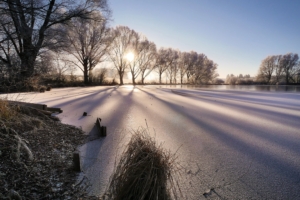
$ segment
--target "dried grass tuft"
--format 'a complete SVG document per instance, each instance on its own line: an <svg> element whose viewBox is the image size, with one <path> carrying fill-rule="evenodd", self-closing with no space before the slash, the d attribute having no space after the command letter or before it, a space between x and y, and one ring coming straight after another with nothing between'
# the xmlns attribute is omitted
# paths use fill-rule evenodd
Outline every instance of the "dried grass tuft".
<svg viewBox="0 0 300 200"><path fill-rule="evenodd" d="M40 93L44 93L46 91L45 87L42 87L39 89Z"/></svg>
<svg viewBox="0 0 300 200"><path fill-rule="evenodd" d="M0 120L9 120L16 116L17 114L17 110L16 112L17 106L14 107L9 104L5 99L0 99Z"/></svg>
<svg viewBox="0 0 300 200"><path fill-rule="evenodd" d="M161 200L178 199L181 195L180 189L175 177L178 177L180 169L178 164L176 161L176 156L165 150L161 145L157 146L155 140L149 136L148 132L144 129L137 130L139 131L134 132L130 141L126 147L114 172L111 178L111 181L103 199L126 200Z"/></svg>
<svg viewBox="0 0 300 200"><path fill-rule="evenodd" d="M46 91L51 91L52 87L51 86L47 86Z"/></svg>

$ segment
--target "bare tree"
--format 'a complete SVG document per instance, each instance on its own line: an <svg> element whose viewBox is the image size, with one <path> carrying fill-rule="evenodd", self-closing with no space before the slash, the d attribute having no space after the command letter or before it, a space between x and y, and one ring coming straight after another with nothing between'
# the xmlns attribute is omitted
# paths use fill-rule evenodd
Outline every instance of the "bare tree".
<svg viewBox="0 0 300 200"><path fill-rule="evenodd" d="M258 76L258 80L268 84L272 81L271 80L272 76L276 68L277 62L277 56L269 56L263 60L262 61L261 65L259 69Z"/></svg>
<svg viewBox="0 0 300 200"><path fill-rule="evenodd" d="M187 82L190 82L190 77L192 76L193 70L193 66L195 66L198 59L198 53L193 51L190 52L186 55L189 57L185 58L188 60L185 61L187 66L186 65L186 70Z"/></svg>
<svg viewBox="0 0 300 200"><path fill-rule="evenodd" d="M191 75L193 79L193 83L195 83L203 77L206 75L204 75L205 67L205 60L207 59L206 55L202 54L198 54L197 57L197 58L193 63L193 65L190 70Z"/></svg>
<svg viewBox="0 0 300 200"><path fill-rule="evenodd" d="M106 83L105 82L107 77L108 69L106 68L98 68L97 70L96 68L94 75L93 74L93 79L95 79L94 81L100 84Z"/></svg>
<svg viewBox="0 0 300 200"><path fill-rule="evenodd" d="M178 65L179 69L180 79L180 83L183 84L183 80L185 73L186 75L187 67L187 62L189 57L189 53L185 52L180 52L179 55Z"/></svg>
<svg viewBox="0 0 300 200"><path fill-rule="evenodd" d="M299 57L298 54L289 53L284 55L283 55L279 61L279 64L282 68L285 74L285 80L286 84L289 84L290 82L290 80L294 82L296 81L293 78L294 73L298 70L295 70L295 69L298 65L298 61Z"/></svg>
<svg viewBox="0 0 300 200"><path fill-rule="evenodd" d="M48 51L44 52L37 57L35 64L35 74L37 74L45 76L52 74L55 72L56 74L56 63L60 55L55 53L51 51Z"/></svg>
<svg viewBox="0 0 300 200"><path fill-rule="evenodd" d="M279 64L279 62L281 59L282 55L273 56L275 57L275 67L274 71L275 79L276 84L280 83L281 80L284 73L283 67Z"/></svg>
<svg viewBox="0 0 300 200"><path fill-rule="evenodd" d="M257 75L258 80L267 83L271 83L274 78L276 83L279 83L284 80L285 83L288 84L292 82L296 83L296 74L299 73L299 58L298 54L289 53L284 55L269 56L263 60L259 69L258 76Z"/></svg>
<svg viewBox="0 0 300 200"><path fill-rule="evenodd" d="M11 42L7 39L3 33L3 29L0 33L1 40L0 45L0 59L2 63L6 65L8 69L12 67L12 56L16 53L13 51L13 47ZM1 26L0 29L1 31Z"/></svg>
<svg viewBox="0 0 300 200"><path fill-rule="evenodd" d="M64 51L69 53L72 57L67 59L71 62L76 66L83 72L84 76L84 80L85 84L92 83L92 72L95 67L106 59L106 55L112 42L111 36L107 27L107 21L99 12L95 12L91 14L94 18L98 18L98 20L88 20L80 18L76 18L71 20L71 24L69 26L59 27L62 31L62 41L64 44L62 48Z"/></svg>
<svg viewBox="0 0 300 200"><path fill-rule="evenodd" d="M62 56L60 52L56 52L56 54L53 60L54 61L53 68L53 73L56 77L56 80L60 81L64 81L65 79L65 73L67 72L71 72L71 73L76 69L74 65L64 58L64 56Z"/></svg>
<svg viewBox="0 0 300 200"><path fill-rule="evenodd" d="M130 43L128 52L125 56L128 60L128 64L130 71L133 85L136 85L136 79L139 75L141 71L138 65L139 63L139 55L141 51L140 46L140 41L142 38L142 36L137 33L136 33L132 35L132 39Z"/></svg>
<svg viewBox="0 0 300 200"><path fill-rule="evenodd" d="M205 65L205 69L204 74L205 72L205 76L201 81L201 83L207 84L207 83L211 82L220 75L216 72L218 64L213 61L209 59L206 59Z"/></svg>
<svg viewBox="0 0 300 200"><path fill-rule="evenodd" d="M126 55L131 52L132 52L131 46L130 46L132 41L133 41L137 33L129 28L125 26L117 26L116 28L112 29L111 34L114 39L113 39L110 51L109 52L109 56L114 66L118 73L120 80L120 84L123 85L123 78L125 71L128 67L128 58Z"/></svg>
<svg viewBox="0 0 300 200"><path fill-rule="evenodd" d="M5 33L5 31L1 25L0 26L0 58L1 74L1 78L3 82L11 82L15 79L20 68L20 60L14 49L13 44ZM12 25L7 24L8 17L4 15L5 16L1 15L0 23L1 22L6 22L6 27L9 31L10 30L12 29Z"/></svg>
<svg viewBox="0 0 300 200"><path fill-rule="evenodd" d="M131 73L133 86L134 84L135 86L137 77L141 74L141 79L143 85L144 83L145 77L149 75L149 74L153 69L155 65L155 59L156 47L154 43L150 42L149 42L147 38L139 34L134 34L133 39L130 45L129 49L131 56L131 60L129 60L128 65Z"/></svg>
<svg viewBox="0 0 300 200"><path fill-rule="evenodd" d="M291 79L292 79L294 83L299 83L300 81L300 62L298 62L293 68L291 71L290 76L291 74Z"/></svg>
<svg viewBox="0 0 300 200"><path fill-rule="evenodd" d="M142 84L144 84L145 78L155 69L157 56L156 47L156 46L154 43L147 40L145 40L139 43L139 54L138 63L141 74L141 80Z"/></svg>
<svg viewBox="0 0 300 200"><path fill-rule="evenodd" d="M180 64L179 62L179 58L180 52L181 51L177 50L173 52L173 58L174 60L172 64L173 70L173 83L176 84L177 84L177 76L180 69L179 64Z"/></svg>
<svg viewBox="0 0 300 200"><path fill-rule="evenodd" d="M178 70L178 65L177 61L179 57L178 53L179 52L173 49L169 48L168 51L168 53L166 59L167 62L166 63L168 67L167 70L169 77L170 84L175 83L176 83L176 78Z"/></svg>
<svg viewBox="0 0 300 200"><path fill-rule="evenodd" d="M2 70L1 71L1 75L2 75L9 79L14 79L16 75L16 71L18 71L20 67L20 61L12 46L12 44L9 40L5 40L0 43L0 65Z"/></svg>
<svg viewBox="0 0 300 200"><path fill-rule="evenodd" d="M193 66L197 60L197 53L192 51L190 52L183 52L179 54L179 65L180 81L182 85L183 83L183 79L186 74L187 77L187 82L188 82L191 75L191 70Z"/></svg>
<svg viewBox="0 0 300 200"><path fill-rule="evenodd" d="M238 79L237 77L232 74L230 75L228 74L226 78L225 83L231 85L235 85L237 83Z"/></svg>
<svg viewBox="0 0 300 200"><path fill-rule="evenodd" d="M203 54L198 54L198 58L197 61L193 67L192 72L193 70L192 77L193 75L193 80L195 84L206 84L209 82L214 81L212 80L218 76L217 72L216 74L217 64L213 62L213 61L209 59Z"/></svg>
<svg viewBox="0 0 300 200"><path fill-rule="evenodd" d="M168 52L167 49L161 48L160 48L157 54L157 59L156 57L157 62L156 63L156 68L159 75L159 82L161 85L162 81L162 74L166 71L168 67L167 62L167 56Z"/></svg>
<svg viewBox="0 0 300 200"><path fill-rule="evenodd" d="M166 71L168 72L167 74L169 77L170 83L172 83L173 75L174 74L172 66L178 57L178 53L174 50L170 48L160 48L157 54L156 63L156 69L159 75L159 81L160 85L162 83L161 78L162 78L162 74Z"/></svg>
<svg viewBox="0 0 300 200"><path fill-rule="evenodd" d="M106 0L92 0L84 1L62 0L6 0L0 0L0 15L1 13L0 25L6 38L11 41L14 49L21 61L21 74L23 78L27 78L33 75L34 71L35 62L39 52L46 45L44 41L48 36L48 41L51 41L48 30L55 25L68 23L72 19L77 17L84 18L90 18L90 15L94 10L101 9L102 11L107 10ZM6 58L1 57L1 59L7 61Z"/></svg>

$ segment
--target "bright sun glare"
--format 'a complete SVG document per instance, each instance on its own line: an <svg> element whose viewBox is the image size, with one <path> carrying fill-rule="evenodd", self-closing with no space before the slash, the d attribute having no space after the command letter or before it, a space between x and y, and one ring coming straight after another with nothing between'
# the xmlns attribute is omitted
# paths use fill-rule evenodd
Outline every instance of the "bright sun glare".
<svg viewBox="0 0 300 200"><path fill-rule="evenodd" d="M125 58L130 62L134 60L134 54L131 52L130 52L126 54Z"/></svg>

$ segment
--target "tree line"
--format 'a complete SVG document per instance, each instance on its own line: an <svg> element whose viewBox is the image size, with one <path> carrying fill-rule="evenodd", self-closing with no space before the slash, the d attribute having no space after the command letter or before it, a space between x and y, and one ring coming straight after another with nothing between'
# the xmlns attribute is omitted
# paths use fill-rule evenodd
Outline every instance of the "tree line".
<svg viewBox="0 0 300 200"><path fill-rule="evenodd" d="M187 82L196 84L198 83L205 84L210 82L219 75L216 73L217 65L212 60L208 59L206 55L191 51L192 52L183 52L170 48L160 48L158 51L155 44L147 39L146 37L127 27L123 26L119 26L112 29L113 40L111 49L108 53L109 57L113 63L115 68L118 72L121 84L123 84L123 77L126 69L129 69L131 74L133 84L135 84L138 76L140 75L142 84L144 84L145 78L153 71L157 71L159 78L159 83L162 84L162 76L165 72L170 84L177 84L178 78L181 84L183 84L184 77L186 77ZM125 56L130 53L134 56L131 61Z"/></svg>
<svg viewBox="0 0 300 200"><path fill-rule="evenodd" d="M250 85L255 83L253 79L253 77L252 77L248 74L242 75L244 74L238 74L240 75L236 76L232 74L228 74L225 80L225 84L234 85Z"/></svg>
<svg viewBox="0 0 300 200"><path fill-rule="evenodd" d="M119 76L119 83L123 85L123 79L125 72L130 71L133 84L136 84L138 77L144 85L147 76L152 72L157 72L161 84L163 73L167 78L170 84L185 83L202 84L211 83L217 76L217 64L205 55L193 51L189 52L183 52L170 48L163 48L157 49L155 43L149 40L141 34L125 26L109 27L110 13L106 0L89 0L83 1L61 0L0 0L0 79L6 84L19 81L23 83L38 77L54 72L61 74L68 70L72 75L76 68L82 70L85 84L92 83L96 66L106 61L112 63Z"/></svg>
<svg viewBox="0 0 300 200"><path fill-rule="evenodd" d="M232 74L228 74L225 81L225 84L236 85L240 85L263 84L288 84L286 85L293 84L300 84L300 62L299 57L297 53L288 53L283 55L272 55L268 56L262 60L259 68L256 77L250 77L250 75L245 75L239 74L241 75L236 76Z"/></svg>
<svg viewBox="0 0 300 200"><path fill-rule="evenodd" d="M258 82L266 84L291 84L300 83L300 64L299 57L297 53L288 53L284 55L273 55L269 56L262 60L259 70L258 69L257 82Z"/></svg>

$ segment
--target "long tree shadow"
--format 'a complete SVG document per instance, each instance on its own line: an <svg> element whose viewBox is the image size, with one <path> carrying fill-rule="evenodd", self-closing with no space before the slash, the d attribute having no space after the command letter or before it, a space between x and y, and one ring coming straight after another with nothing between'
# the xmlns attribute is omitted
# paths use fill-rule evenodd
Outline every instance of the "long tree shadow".
<svg viewBox="0 0 300 200"><path fill-rule="evenodd" d="M270 94L259 92L247 92L237 91L233 92L221 91L195 91L179 90L175 90L173 89L172 91L180 95L181 94L184 96L197 97L195 98L200 97L217 98L226 99L234 101L244 102L249 103L269 106L270 105L276 106L276 107L280 108L296 110L300 110L299 105L300 95L292 93L293 94L286 94L282 95L279 97L278 93L274 93ZM293 103L289 102L287 104L289 105L281 105L283 100L293 101ZM268 98L272 98L271 97L279 99L277 100L272 100ZM243 96L247 94L247 97ZM267 98L269 99L264 99Z"/></svg>
<svg viewBox="0 0 300 200"><path fill-rule="evenodd" d="M285 148L289 148L294 151L299 152L300 150L299 141L294 138L288 138L284 133L281 135L277 135L261 130L265 127L255 127L250 123L246 123L241 119L237 119L212 110L204 107L202 110L205 111L205 115L207 118L211 118L217 121L221 124L226 124L234 127L246 129L248 134L259 137L266 140L270 141ZM278 113L273 111L267 111L263 109L259 109L254 107L250 105L249 106L243 105L238 105L233 102L232 103L228 102L213 102L213 105L219 104L217 105L228 107L237 110L242 113L246 113L250 111L254 113L254 116L263 116L261 117L269 120L276 124L282 124L287 123L291 127L299 127L299 123L297 123L300 119L299 117L292 116L287 114ZM182 109L177 105L172 103L161 99L152 94L142 90L140 90L169 105L173 109ZM197 99L207 103L212 104L212 101L206 98L197 97ZM188 105L185 101L185 107L188 108ZM185 116L191 115L189 113L185 113ZM287 118L288 120L281 122ZM194 109L191 106L190 109ZM291 122L291 120L295 122Z"/></svg>
<svg viewBox="0 0 300 200"><path fill-rule="evenodd" d="M65 103L61 103L54 105L57 106L57 107L67 105L72 103L73 102L79 101L86 98L90 99L90 100L95 96L101 93L106 92L110 90L114 90L117 88L113 87L111 88L107 88L103 90L90 91L88 92L78 93L71 96L68 96L62 99L66 102ZM43 103L52 102L50 101L59 100L62 98L60 97L54 97L56 98L47 101L43 101ZM73 98L77 96L81 96L78 98ZM70 100L66 100L70 98L72 99Z"/></svg>
<svg viewBox="0 0 300 200"><path fill-rule="evenodd" d="M73 100L68 100L62 103L55 104L54 106L57 107L63 107L71 104L77 102L81 102L81 104L76 105L79 106L84 106L89 105L93 106L93 103L97 102L101 102L102 100L106 98L115 90L117 90L114 88L110 88L105 90L95 91L88 94L90 95L86 95L79 98L71 99ZM102 93L104 93L106 94L99 99L98 100L93 98ZM106 93L109 91L110 89L110 93Z"/></svg>
<svg viewBox="0 0 300 200"><path fill-rule="evenodd" d="M269 119L273 121L277 121L282 124L292 126L297 126L298 124L297 120L298 121L300 120L299 115L290 114L286 114L286 113L281 111L281 112L273 108L282 108L286 109L283 111L293 111L298 110L297 108L293 108L281 106L273 105L269 103L258 103L258 100L254 102L250 101L241 101L238 99L229 98L225 97L223 98L221 94L219 97L218 95L218 101L213 102L216 104L230 108L237 108L240 110L246 112L244 113L250 112L255 114L259 114L259 116L263 116L266 118L264 119ZM203 96L201 94L197 95L188 96L186 97L191 97L194 99L200 100L205 102L210 103L214 97L210 98L206 96ZM258 108L253 105L265 106L262 108ZM184 95L179 93L179 95L184 96ZM177 94L176 91L175 94Z"/></svg>
<svg viewBox="0 0 300 200"><path fill-rule="evenodd" d="M251 144L251 142L244 140L248 137L237 137L233 134L222 129L221 126L216 126L213 124L223 124L238 129L246 126L243 130L248 134L263 138L268 141L270 145L275 144L283 147L285 152L293 152L300 153L300 141L295 141L288 139L283 136L274 135L255 127L251 127L251 123L247 124L240 121L235 122L226 115L222 115L207 108L202 110L205 113L200 113L208 119L200 119L192 114L185 112L184 115L188 120L192 122L201 129L206 131L200 134L205 134L212 138L217 139L220 143L245 155L250 159L261 165L265 166L266 169L272 169L276 174L276 176L285 177L285 183L291 185L299 185L300 175L300 167L295 164L288 162L281 158L281 156L274 153L260 150L255 144ZM142 91L165 104L169 109L179 110L181 105L176 104L162 99L144 90L140 89ZM268 177L264 185L270 187L267 185L277 182L272 177ZM300 195L300 191L291 191L291 197L294 195ZM209 103L213 103L206 99L201 99L201 101L206 101ZM269 115L276 114L275 112L270 112ZM294 124L294 126L299 127L299 125ZM248 109L246 106L242 109Z"/></svg>
<svg viewBox="0 0 300 200"><path fill-rule="evenodd" d="M114 127L120 127L124 122L125 116L127 113L133 102L132 99L133 89L126 95L125 95L117 89L113 91L115 93L113 102L106 98L105 100L95 100L100 103L105 107L106 102L110 104L114 103L113 107L117 110L117 116L112 113L110 119L104 119L105 123L101 124L107 126L107 136L103 138L98 138L99 131L97 126L93 126L93 127L88 133L91 141L87 143L81 147L81 154L83 170L86 172L88 177L92 183L96 183L95 186L97 186L99 182L104 182L108 181L107 173L108 175L113 169L108 167L114 163L117 149L120 144L116 143L119 140L117 139L122 138L123 131L114 131ZM91 104L91 110L93 107ZM96 193L100 191L94 191Z"/></svg>

